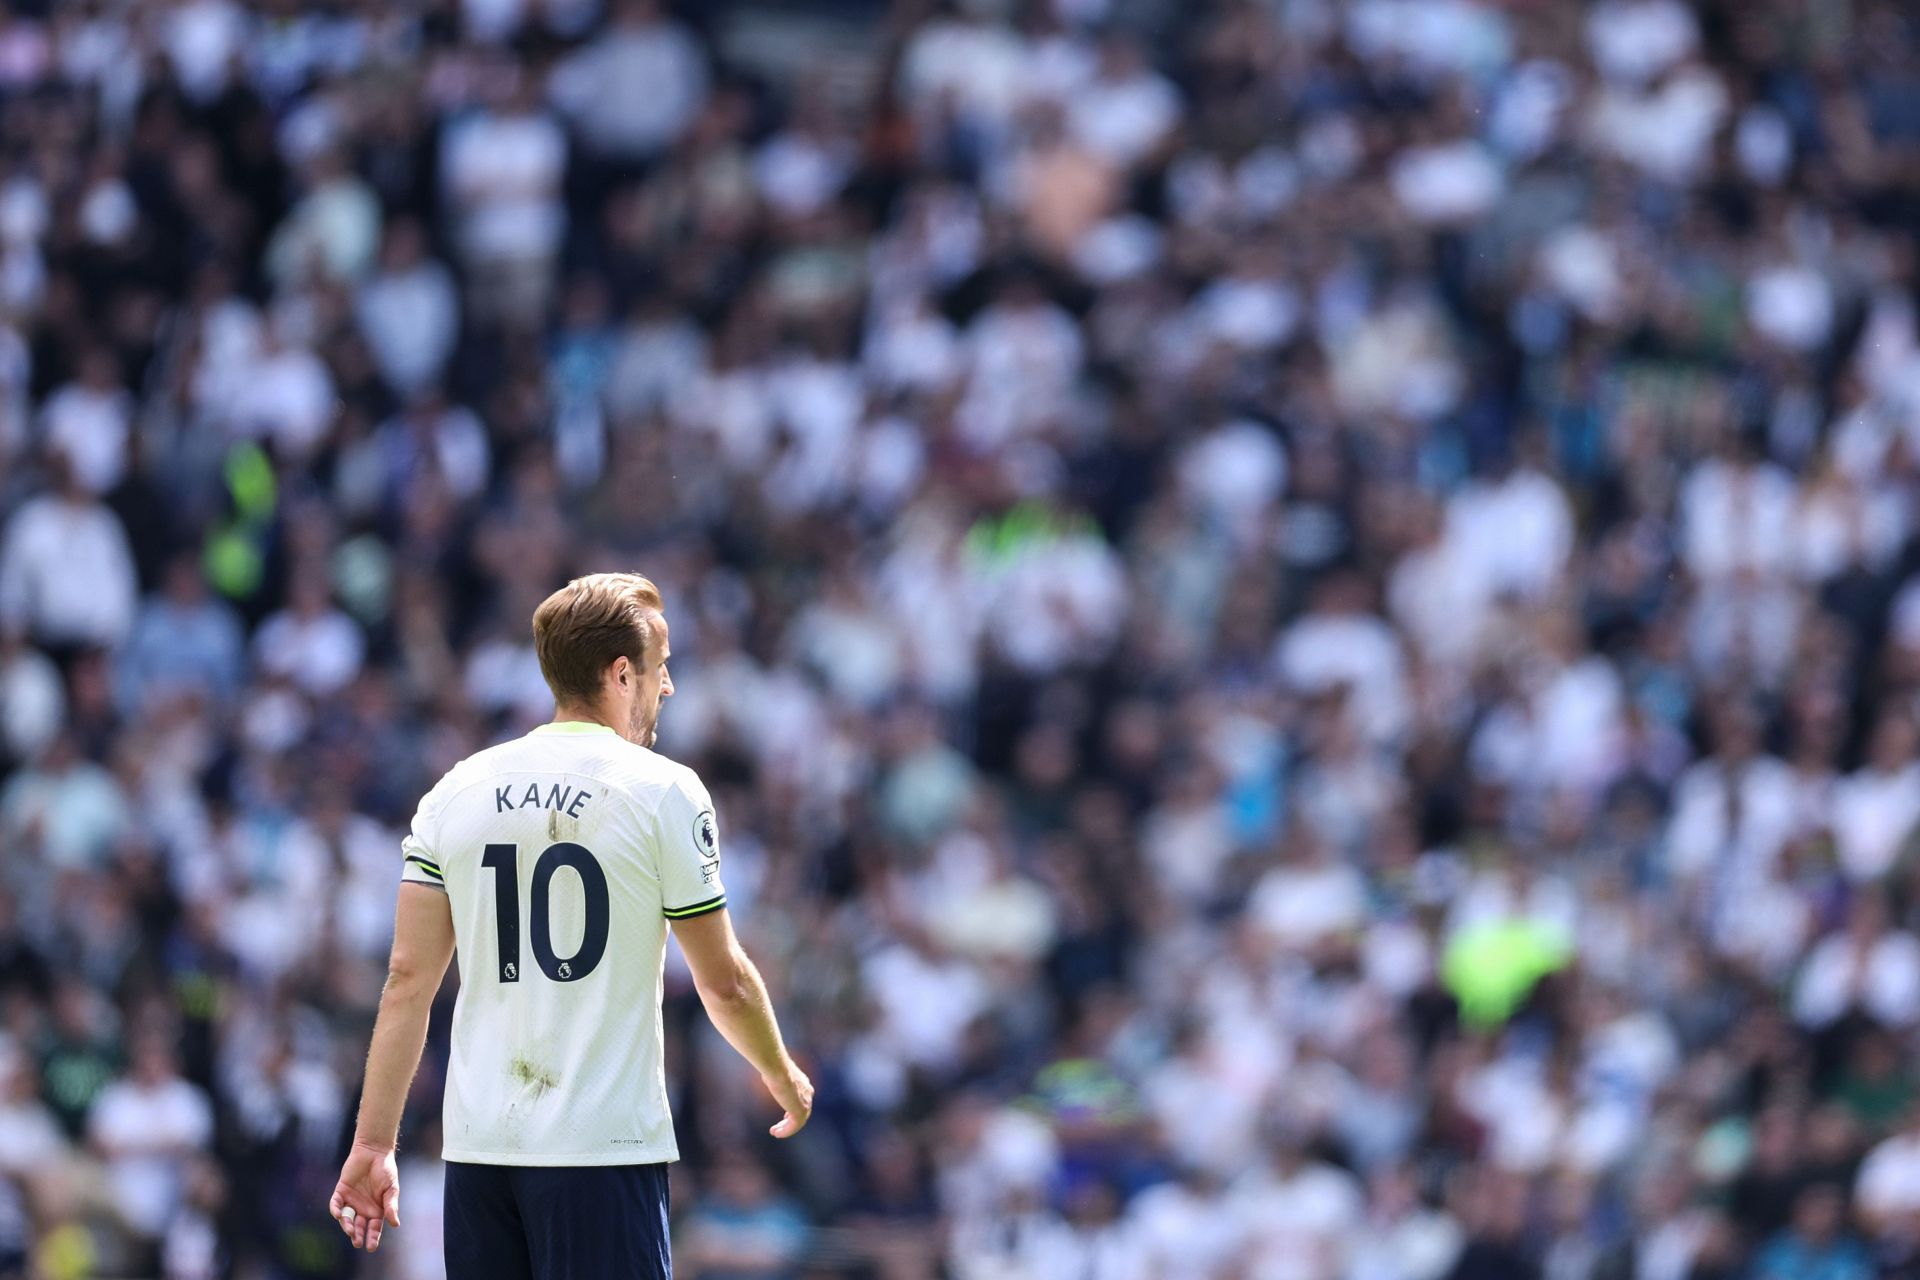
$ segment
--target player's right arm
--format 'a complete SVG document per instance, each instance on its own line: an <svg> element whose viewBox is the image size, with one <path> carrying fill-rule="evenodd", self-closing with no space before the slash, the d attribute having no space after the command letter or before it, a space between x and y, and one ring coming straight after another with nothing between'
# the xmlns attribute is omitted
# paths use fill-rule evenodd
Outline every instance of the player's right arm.
<svg viewBox="0 0 1920 1280"><path fill-rule="evenodd" d="M769 1130L777 1138L791 1137L807 1123L812 1109L813 1085L786 1050L767 989L755 965L740 945L725 907L693 918L672 921L672 928L693 973L697 991L711 1020L731 1046L752 1064L786 1115Z"/></svg>
<svg viewBox="0 0 1920 1280"><path fill-rule="evenodd" d="M653 815L663 913L682 947L708 1015L733 1048L752 1064L786 1114L771 1130L775 1137L788 1138L804 1127L812 1108L813 1086L786 1051L763 979L734 934L726 904L717 821L710 795L691 770L683 770L664 792Z"/></svg>

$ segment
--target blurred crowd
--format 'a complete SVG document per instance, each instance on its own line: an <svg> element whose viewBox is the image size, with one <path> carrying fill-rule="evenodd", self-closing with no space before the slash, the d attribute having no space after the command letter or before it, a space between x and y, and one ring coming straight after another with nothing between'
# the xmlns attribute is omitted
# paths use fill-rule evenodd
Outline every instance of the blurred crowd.
<svg viewBox="0 0 1920 1280"><path fill-rule="evenodd" d="M404 823L451 763L551 714L528 634L532 606L573 573L632 568L663 585L677 654L660 747L701 771L718 801L734 913L820 1093L813 1126L776 1145L760 1086L706 1025L683 969L668 972L679 1270L719 1280L1856 1280L1920 1273L1920 13L1898 0L916 0L828 13L638 0L11 0L0 35L0 1277L439 1277L437 1128L450 980L402 1133L405 1226L362 1262L324 1218L382 978Z"/></svg>

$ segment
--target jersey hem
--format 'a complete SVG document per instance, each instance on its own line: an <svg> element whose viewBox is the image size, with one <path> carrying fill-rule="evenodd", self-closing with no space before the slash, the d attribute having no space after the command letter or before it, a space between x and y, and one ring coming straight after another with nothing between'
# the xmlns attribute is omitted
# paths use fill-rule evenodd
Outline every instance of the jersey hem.
<svg viewBox="0 0 1920 1280"><path fill-rule="evenodd" d="M526 1152L496 1153L443 1148L441 1159L448 1162L521 1167L597 1167L678 1162L677 1145L650 1148L644 1145L637 1145L631 1149L611 1152L546 1155Z"/></svg>

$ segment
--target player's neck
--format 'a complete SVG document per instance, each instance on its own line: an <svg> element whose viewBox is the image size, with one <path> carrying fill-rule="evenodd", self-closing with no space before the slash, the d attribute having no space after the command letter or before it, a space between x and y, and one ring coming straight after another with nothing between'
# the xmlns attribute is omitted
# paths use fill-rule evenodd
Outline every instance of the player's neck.
<svg viewBox="0 0 1920 1280"><path fill-rule="evenodd" d="M600 725L618 733L619 730L610 717L594 708L575 704L557 706L551 723L556 725L571 723Z"/></svg>

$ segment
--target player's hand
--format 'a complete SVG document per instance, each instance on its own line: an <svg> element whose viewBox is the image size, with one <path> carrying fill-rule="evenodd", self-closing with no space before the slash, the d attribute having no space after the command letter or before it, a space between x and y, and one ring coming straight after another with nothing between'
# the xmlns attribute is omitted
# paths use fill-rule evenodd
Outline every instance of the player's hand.
<svg viewBox="0 0 1920 1280"><path fill-rule="evenodd" d="M392 1150L383 1151L355 1142L347 1157L330 1201L331 1214L355 1247L371 1252L377 1249L386 1226L400 1227L399 1194L396 1158Z"/></svg>
<svg viewBox="0 0 1920 1280"><path fill-rule="evenodd" d="M770 1128L771 1135L778 1139L790 1138L801 1130L809 1120L813 1106L814 1088L806 1074L796 1065L789 1063L785 1074L781 1076L764 1076L763 1080L776 1101L785 1111L783 1118Z"/></svg>

